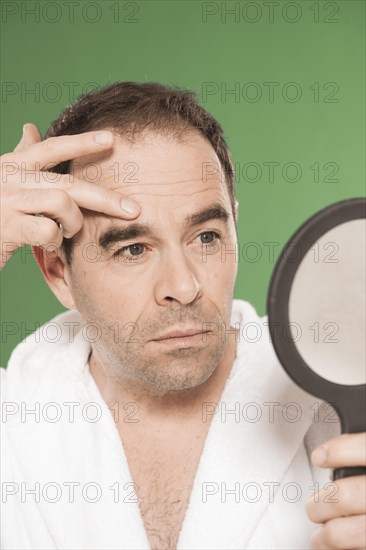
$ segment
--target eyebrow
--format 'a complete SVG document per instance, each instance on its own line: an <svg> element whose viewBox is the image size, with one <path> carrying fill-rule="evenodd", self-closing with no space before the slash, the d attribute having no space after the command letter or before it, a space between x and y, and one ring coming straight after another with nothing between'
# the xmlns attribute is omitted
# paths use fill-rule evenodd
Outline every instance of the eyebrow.
<svg viewBox="0 0 366 550"><path fill-rule="evenodd" d="M123 241L153 234L154 230L149 224L135 222L128 225L112 227L101 234L98 241L101 248L106 249L111 245L117 242ZM195 213L187 215L185 218L184 225L187 228L197 226L212 220L219 220L227 224L230 216L226 209L221 204L214 204Z"/></svg>

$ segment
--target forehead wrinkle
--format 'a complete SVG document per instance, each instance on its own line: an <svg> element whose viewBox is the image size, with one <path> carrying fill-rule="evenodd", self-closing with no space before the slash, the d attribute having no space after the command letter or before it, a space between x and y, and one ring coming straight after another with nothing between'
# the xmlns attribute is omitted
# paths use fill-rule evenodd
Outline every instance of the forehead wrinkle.
<svg viewBox="0 0 366 550"><path fill-rule="evenodd" d="M178 185L187 184L208 183L215 184L222 186L226 184L226 179L223 172L219 172L204 174L202 170L200 172L200 177L188 176L181 179L169 179L164 181L169 172L163 172L159 170L149 170L144 173L139 170L136 172L124 174L123 172L112 170L116 163L112 165L106 166L102 166L102 170L97 182L92 174L88 179L88 173L83 174L82 179L109 189L115 190L120 188L126 190L131 188L134 189L137 185L141 186ZM78 175L80 164L76 169L72 171L74 175ZM196 176L198 175L196 170L194 170ZM151 180L147 178L154 176ZM133 180L129 182L129 177Z"/></svg>
<svg viewBox="0 0 366 550"><path fill-rule="evenodd" d="M226 178L222 172L213 174L205 174L201 171L198 175L197 171L191 176L181 174L181 178L177 179L172 179L168 178L168 172L162 172L157 170L144 173L140 171L125 174L119 171L111 170L113 165L102 170L97 183L102 186L106 187L113 190L120 188L126 189L137 186L178 185L186 184L209 183L216 184L221 186L226 183ZM92 174L90 178L91 183L96 183ZM88 182L87 173L83 174L83 178Z"/></svg>
<svg viewBox="0 0 366 550"><path fill-rule="evenodd" d="M82 169L89 164L99 164L102 170L100 181L102 186L107 184L108 179L114 179L110 171L112 167L115 175L115 165L122 166L125 171L126 165L134 165L138 167L138 172L131 174L128 169L127 174L136 179L152 176L154 180L159 173L162 177L177 176L191 172L194 178L173 180L166 183L183 183L187 181L202 181L217 175L221 183L225 182L225 177L223 167L216 153L212 147L202 135L194 130L187 133L188 140L172 139L168 136L162 136L153 132L148 132L132 142L117 133L112 128L110 129L115 135L115 141L112 147L104 151L96 152L73 159L70 164L74 170ZM215 172L210 171L205 174L204 169L206 165L215 167ZM124 175L118 168L118 173L123 179ZM147 185L159 182L147 181ZM199 179L194 177L195 173L200 175Z"/></svg>
<svg viewBox="0 0 366 550"><path fill-rule="evenodd" d="M222 179L213 175L209 175L203 182L203 177L195 179L185 179L174 181L146 181L128 182L122 186L120 182L113 182L111 187L107 185L108 188L115 191L119 191L123 193L130 192L134 195L137 195L145 193L149 195L166 196L172 195L177 196L177 193L182 196L192 195L208 191L219 190L221 192L227 190L226 181L222 181ZM185 188L179 191L174 188L177 186L182 186L182 184L186 184ZM198 184L204 184L203 188ZM151 189L146 189L148 187Z"/></svg>
<svg viewBox="0 0 366 550"><path fill-rule="evenodd" d="M129 185L124 185L122 188L119 183L112 187L107 186L110 190L120 190L125 192L126 190L131 189L131 191L137 191L139 187L144 187L149 186L153 188L163 186L172 186L184 184L194 184L198 182L208 184L211 179L211 183L218 184L221 188L223 183L221 180L213 178L206 178L206 182L201 178L191 180L193 179L171 181L162 181L158 182L154 181L143 181L133 182ZM203 189L198 189L190 192L191 194L208 190L212 190L212 187L206 187Z"/></svg>
<svg viewBox="0 0 366 550"><path fill-rule="evenodd" d="M154 193L150 193L145 190L137 191L128 196L135 197L139 198L134 199L142 204L152 204L147 200L152 197L156 197L157 199L162 198L177 198L177 192L170 190L166 189L165 192ZM192 197L195 195L209 191L212 191L212 188L206 188L202 189L198 189L193 191L188 190L185 192L178 193L180 198ZM138 196L141 195L147 196L145 200ZM184 205L179 205L174 208L179 208Z"/></svg>

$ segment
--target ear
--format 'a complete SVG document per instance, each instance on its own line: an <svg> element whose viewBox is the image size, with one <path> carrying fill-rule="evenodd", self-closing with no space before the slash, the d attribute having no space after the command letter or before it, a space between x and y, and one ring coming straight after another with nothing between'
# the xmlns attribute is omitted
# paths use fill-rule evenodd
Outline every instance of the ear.
<svg viewBox="0 0 366 550"><path fill-rule="evenodd" d="M32 246L32 251L36 261L43 275L46 282L59 301L67 308L75 308L74 300L71 291L71 287L69 275L69 271L67 267L66 260L62 255L60 248L56 251L51 250L44 247L36 246Z"/></svg>
<svg viewBox="0 0 366 550"><path fill-rule="evenodd" d="M238 219L238 208L239 204L237 200L235 198L235 215L237 221Z"/></svg>

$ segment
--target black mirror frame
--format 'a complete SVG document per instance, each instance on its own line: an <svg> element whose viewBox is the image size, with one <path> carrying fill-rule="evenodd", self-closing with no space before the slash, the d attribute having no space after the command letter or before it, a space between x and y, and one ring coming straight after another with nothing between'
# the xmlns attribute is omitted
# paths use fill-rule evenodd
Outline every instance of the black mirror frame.
<svg viewBox="0 0 366 550"><path fill-rule="evenodd" d="M312 246L327 232L337 226L348 221L366 217L366 198L355 198L341 201L327 207L318 212L301 225L285 245L278 259L271 277L267 300L267 307L269 330L273 345L278 358L287 373L294 382L309 393L326 401L332 405L340 418L342 432L353 433L366 431L366 384L354 385L345 385L332 382L323 378L313 371L300 355L294 340L286 336L290 327L289 310L289 297L294 278L303 258ZM357 472L350 468L337 473L336 478L359 473L366 473L364 467ZM297 255L294 259L289 258L288 251L290 245L296 249Z"/></svg>

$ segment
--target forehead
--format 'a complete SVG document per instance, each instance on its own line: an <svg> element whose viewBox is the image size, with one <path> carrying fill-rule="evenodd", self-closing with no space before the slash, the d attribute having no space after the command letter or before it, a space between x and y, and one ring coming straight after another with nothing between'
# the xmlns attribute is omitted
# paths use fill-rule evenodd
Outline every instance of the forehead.
<svg viewBox="0 0 366 550"><path fill-rule="evenodd" d="M113 148L98 155L90 155L77 158L72 163L72 173L76 176L88 181L110 189L120 189L123 193L154 192L149 186L154 186L156 192L164 193L164 188L170 185L178 185L194 183L197 188L201 182L202 187L213 186L226 187L224 174L218 158L211 144L197 133L186 134L179 140L170 137L148 132L142 135L133 144L116 136ZM161 188L157 189L160 184Z"/></svg>
<svg viewBox="0 0 366 550"><path fill-rule="evenodd" d="M113 149L98 155L77 158L72 164L72 173L77 177L106 188L115 190L139 202L142 210L138 220L143 219L158 225L177 224L189 214L204 207L209 204L218 203L230 211L230 200L224 174L218 158L211 144L197 133L186 134L182 141L157 134L147 133L132 144L116 136ZM112 221L118 223L116 219L94 213L87 215L95 229L99 226L104 226Z"/></svg>

